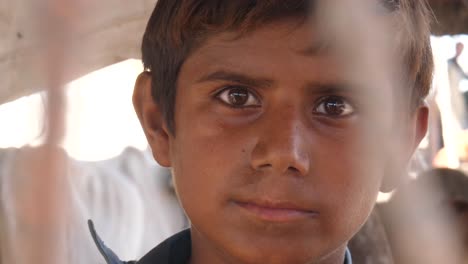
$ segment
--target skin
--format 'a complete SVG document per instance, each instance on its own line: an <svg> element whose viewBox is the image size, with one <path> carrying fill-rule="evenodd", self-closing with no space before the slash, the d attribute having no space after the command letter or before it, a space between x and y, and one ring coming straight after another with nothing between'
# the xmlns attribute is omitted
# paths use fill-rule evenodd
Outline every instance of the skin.
<svg viewBox="0 0 468 264"><path fill-rule="evenodd" d="M334 264L343 263L346 244L365 221L374 205L379 188L392 189L384 179L384 168L392 159L382 154L386 148L385 142L401 142L405 163L426 131L427 107L421 106L413 113L406 113L400 134L390 130L388 119L375 114L384 109L371 110L378 95L388 97L393 93L389 86L376 87L371 91L360 88L348 88L339 63L332 53L315 49L317 41L308 24L299 25L293 21L283 21L262 27L249 34L237 38L231 33L222 33L207 40L186 59L179 73L175 109L175 134L170 133L157 106L151 98L151 76L142 72L135 85L134 104L156 160L163 166L172 167L176 189L182 205L191 221L192 247L191 264L212 263L285 263L296 264L315 263ZM242 103L241 96L247 96L247 101ZM381 142L383 134L389 139ZM229 101L231 95L237 100Z"/></svg>
<svg viewBox="0 0 468 264"><path fill-rule="evenodd" d="M462 54L464 47L463 43L457 43L456 46L456 53L455 57L459 57Z"/></svg>

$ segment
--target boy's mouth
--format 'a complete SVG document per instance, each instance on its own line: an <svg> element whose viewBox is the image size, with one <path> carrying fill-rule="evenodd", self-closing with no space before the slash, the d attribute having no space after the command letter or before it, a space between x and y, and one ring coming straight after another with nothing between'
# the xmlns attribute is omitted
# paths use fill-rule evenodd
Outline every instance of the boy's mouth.
<svg viewBox="0 0 468 264"><path fill-rule="evenodd" d="M318 211L308 209L295 203L287 201L254 200L250 200L248 201L236 201L235 204L239 206L248 213L261 220L271 222L288 222L302 220L310 218L315 218L319 215Z"/></svg>

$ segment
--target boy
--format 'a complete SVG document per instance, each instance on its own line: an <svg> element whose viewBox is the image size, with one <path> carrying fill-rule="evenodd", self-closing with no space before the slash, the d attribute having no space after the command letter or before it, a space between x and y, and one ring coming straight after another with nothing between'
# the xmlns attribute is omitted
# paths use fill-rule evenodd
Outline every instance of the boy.
<svg viewBox="0 0 468 264"><path fill-rule="evenodd" d="M423 102L431 83L432 65L426 4L421 0L366 2L381 18L391 22L404 21L402 25L392 27L400 35L398 81L378 87L356 87L343 72L343 64L336 55L333 44L323 44L316 23L315 1L283 0L243 1L159 0L148 24L143 40L142 50L145 69L136 82L133 102L156 161L163 166L172 168L175 187L182 206L191 222L191 228L166 240L136 263L142 264L157 263L246 263L331 264L352 263L346 248L347 241L359 230L372 209L379 190L390 190L395 187L396 177L386 168L403 168L426 131L427 109ZM109 263L119 263L106 248L100 245ZM386 150L399 146L399 157L390 156ZM385 108L385 102L390 102L391 108ZM393 108L390 115L382 114ZM395 94L404 95L395 99Z"/></svg>

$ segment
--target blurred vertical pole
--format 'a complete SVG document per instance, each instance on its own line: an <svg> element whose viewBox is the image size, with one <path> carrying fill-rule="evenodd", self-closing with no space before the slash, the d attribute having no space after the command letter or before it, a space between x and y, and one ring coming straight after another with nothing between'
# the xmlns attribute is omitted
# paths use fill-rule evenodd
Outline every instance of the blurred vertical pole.
<svg viewBox="0 0 468 264"><path fill-rule="evenodd" d="M403 157L407 157L407 149L402 147L408 135L403 132L410 120L409 104L408 93L400 92L399 87L409 89L407 82L403 81L400 63L407 63L402 59L398 58L405 41L422 41L415 36L406 34L410 31L399 34L391 31L401 26L400 31L405 31L405 26L412 27L409 23L410 18L387 15L377 7L376 1L356 0L323 0L318 2L317 13L321 32L331 41L334 50L344 66L343 74L351 86L356 85L365 89L367 97L366 102L370 106L366 113L372 115L372 121L362 127L363 133L356 138L356 142L370 142L367 138L380 139L380 143L364 146L370 155L361 158L368 161L364 169L350 173L359 174L363 173L371 181L375 173L385 173L387 177L397 178L406 174ZM392 248L394 255L400 256L395 264L460 264L461 247L454 235L454 222L445 211L439 210L436 197L440 187L435 184L424 186L422 192L414 193L392 208L390 221L401 223L394 230L398 231L396 247ZM407 6L403 6L398 7L410 17L414 11ZM381 144L383 142L391 142L391 144ZM413 224L409 229L407 223ZM395 117L399 118L395 124Z"/></svg>
<svg viewBox="0 0 468 264"><path fill-rule="evenodd" d="M77 27L80 11L79 0L44 0L42 1L27 1L35 16L30 19L36 22L35 30L38 34L37 39L37 60L31 61L46 81L45 89L47 98L45 115L46 131L46 136L44 144L37 148L22 148L14 162L12 173L14 181L12 185L14 196L13 201L6 201L12 204L13 214L6 217L14 218L14 229L9 231L9 263L61 264L70 262L67 256L69 252L67 234L69 226L72 205L67 166L68 159L66 153L60 148L65 134L65 123L66 103L63 86L66 81L65 77L70 67L74 52L73 40L77 34Z"/></svg>
<svg viewBox="0 0 468 264"><path fill-rule="evenodd" d="M45 124L47 128L43 154L44 161L35 173L40 182L37 186L42 186L41 191L43 198L38 205L41 209L37 217L37 221L50 236L46 243L37 246L35 254L39 259L38 263L67 263L66 228L67 216L66 212L67 204L71 203L69 196L66 178L67 172L66 154L59 150L65 133L64 120L66 109L63 86L68 57L73 53L70 44L70 37L74 30L75 16L74 4L72 0L47 0L44 9L39 18L41 28L40 33L42 37L41 41L44 45L43 59L47 86L47 99Z"/></svg>

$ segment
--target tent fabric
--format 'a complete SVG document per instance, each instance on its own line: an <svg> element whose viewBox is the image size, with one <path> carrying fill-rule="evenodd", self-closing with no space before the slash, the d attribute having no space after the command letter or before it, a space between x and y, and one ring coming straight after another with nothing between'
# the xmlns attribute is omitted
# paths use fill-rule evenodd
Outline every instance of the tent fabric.
<svg viewBox="0 0 468 264"><path fill-rule="evenodd" d="M111 0L89 1L81 0L81 9L75 19L75 30L66 48L68 57L67 71L63 73L63 81L66 83L95 70L127 59L140 57L140 45L145 26L150 14L154 7L156 0L143 0L128 2L129 1ZM47 74L44 70L44 43L48 44L46 39L54 37L54 33L44 21L48 6L42 1L22 0L8 1L0 1L0 104L13 100L21 96L28 95L46 88L48 82L46 78ZM63 16L71 16L76 10L70 10ZM49 0L45 2L53 3L53 0Z"/></svg>

